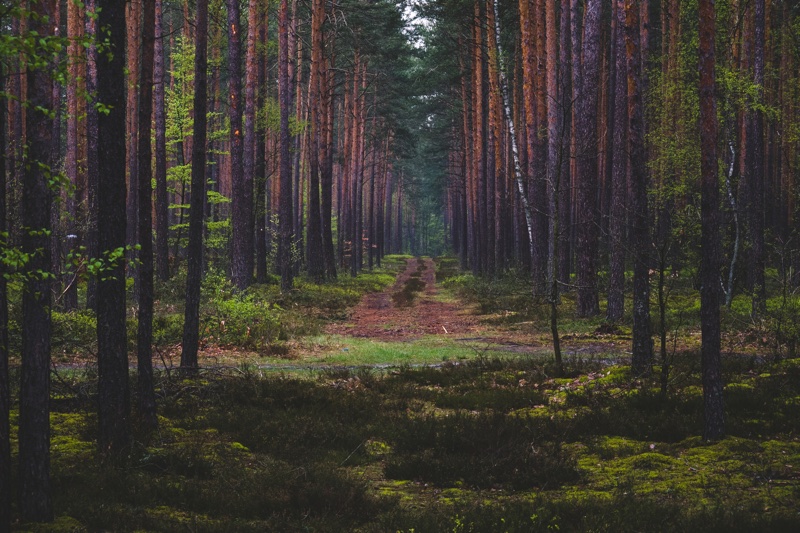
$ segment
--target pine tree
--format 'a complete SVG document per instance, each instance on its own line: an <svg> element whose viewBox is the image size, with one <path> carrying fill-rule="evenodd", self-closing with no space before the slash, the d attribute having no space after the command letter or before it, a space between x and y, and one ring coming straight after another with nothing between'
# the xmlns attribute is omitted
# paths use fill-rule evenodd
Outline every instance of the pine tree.
<svg viewBox="0 0 800 533"><path fill-rule="evenodd" d="M194 73L194 87L193 108L194 120L192 146L189 240L187 251L188 271L187 275L185 313L181 359L181 368L189 371L198 368L200 292L202 274L203 236L203 224L205 200L207 121L207 62L208 1L204 0L197 0L197 7Z"/></svg>
<svg viewBox="0 0 800 533"><path fill-rule="evenodd" d="M720 218L717 151L716 147L718 131L715 89L716 76L715 33L716 14L713 0L699 0L699 61L700 83L699 87L701 142L701 261L700 265L701 329L702 338L701 357L704 406L704 439L717 440L725 434L720 351L720 320L719 297Z"/></svg>
<svg viewBox="0 0 800 533"><path fill-rule="evenodd" d="M136 272L139 297L137 343L137 371L138 411L146 427L152 429L157 426L156 405L153 379L152 348L153 339L154 273L152 211L152 166L151 131L153 104L153 82L155 42L155 0L142 0L142 48L139 81L138 154L137 176L138 191L138 217L137 240L140 246L138 267Z"/></svg>
<svg viewBox="0 0 800 533"><path fill-rule="evenodd" d="M130 410L126 326L125 256L126 234L126 197L125 168L119 163L125 160L125 74L124 51L126 34L125 4L111 0L98 0L98 27L108 29L108 40L112 54L102 53L97 56L98 101L108 106L108 113L100 113L98 120L98 175L103 177L99 180L97 199L98 249L108 263L98 282L97 302L99 430L98 445L101 453L117 454L130 445Z"/></svg>
<svg viewBox="0 0 800 533"><path fill-rule="evenodd" d="M26 265L22 299L23 320L19 426L20 510L23 520L36 522L51 521L53 517L50 478L50 422L49 417L51 325L50 313L52 282L49 274L51 266L51 242L48 235L51 222L52 193L48 183L55 161L52 118L46 113L53 108L50 64L45 60L45 67L41 61L28 65L26 72L26 93L24 99L28 107L26 118L27 147L25 154L22 181L22 250L29 258ZM37 35L45 42L54 35L54 21L57 7L55 0L44 0L37 3L28 22L31 35ZM36 49L35 53L48 54L46 45L44 50Z"/></svg>

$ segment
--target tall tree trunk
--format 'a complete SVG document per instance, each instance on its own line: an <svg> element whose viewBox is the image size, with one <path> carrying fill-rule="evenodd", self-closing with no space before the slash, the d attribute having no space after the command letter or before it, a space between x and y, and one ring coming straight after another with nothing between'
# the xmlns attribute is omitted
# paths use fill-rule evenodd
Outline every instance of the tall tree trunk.
<svg viewBox="0 0 800 533"><path fill-rule="evenodd" d="M19 427L20 509L23 520L40 522L53 520L50 479L50 426L49 415L51 324L50 312L52 283L46 273L51 269L50 229L52 192L49 187L46 169L51 168L55 161L52 120L39 110L52 110L52 81L48 66L36 68L29 65L25 76L27 89L24 100L29 107L26 116L27 147L22 182L22 251L29 255L22 297L23 324ZM57 7L55 0L43 0L35 5L35 15L28 20L30 32L44 38L54 35L54 27L49 21L54 20Z"/></svg>
<svg viewBox="0 0 800 533"><path fill-rule="evenodd" d="M267 264L266 241L267 237L266 224L268 205L266 201L267 181L267 170L266 153L267 137L266 128L261 124L257 124L256 136L255 173L256 202L254 206L256 242L255 247L256 279L258 283L265 283L267 276ZM259 14L261 22L258 28L258 43L257 50L262 50L257 56L257 70L257 108L262 109L266 100L267 84L267 63L268 59L266 51L268 20L268 14L265 7L263 14Z"/></svg>
<svg viewBox="0 0 800 533"><path fill-rule="evenodd" d="M98 149L98 128L99 114L95 104L97 100L95 95L97 88L97 61L98 51L95 43L97 22L96 11L96 0L85 0L85 19L86 35L90 39L90 43L86 51L87 63L86 89L88 97L86 111L87 150L86 169L87 195L87 220L86 243L88 258L99 258L98 223L99 154ZM96 276L91 276L87 284L86 307L96 311L96 300L98 280Z"/></svg>
<svg viewBox="0 0 800 533"><path fill-rule="evenodd" d="M535 33L534 106L534 116L533 161L529 161L529 165L533 164L531 178L531 188L529 192L534 219L534 241L532 247L533 296L540 297L549 293L546 281L548 257L548 189L547 180L548 159L546 77L545 0L533 0L533 11L532 15Z"/></svg>
<svg viewBox="0 0 800 533"><path fill-rule="evenodd" d="M320 171L321 193L321 217L322 235L326 275L329 280L337 277L335 253L332 234L333 196L333 136L335 103L333 87L335 82L333 74L323 70L325 65L320 65L321 77L320 81L324 104L323 112L324 120L324 136L320 140L324 145L322 153L324 155ZM329 64L332 68L332 58Z"/></svg>
<svg viewBox="0 0 800 533"><path fill-rule="evenodd" d="M68 76L66 87L66 155L64 163L67 179L74 187L74 193L66 192L68 217L69 218L66 242L72 252L77 251L82 244L81 229L83 225L85 209L85 172L80 168L81 158L79 128L85 125L82 115L85 110L79 101L79 93L82 89L84 77L83 68L84 60L81 53L83 49L81 42L85 27L83 19L82 6L75 2L69 2L67 6L67 33L68 43L67 52ZM66 265L68 274L66 278L63 299L63 309L68 310L76 309L78 304L77 281L77 272L69 272L69 265Z"/></svg>
<svg viewBox="0 0 800 533"><path fill-rule="evenodd" d="M584 317L593 316L599 313L599 301L597 281L598 227L597 202L598 157L597 149L597 129L600 57L600 40L602 5L601 0L587 0L585 7L585 39L583 45L582 74L582 82L577 104L576 134L580 136L576 143L578 150L577 157L578 169L576 199L577 229L577 267L576 271L577 295L576 309L578 316Z"/></svg>
<svg viewBox="0 0 800 533"><path fill-rule="evenodd" d="M715 87L715 27L716 17L714 0L699 0L699 63L700 81L699 85L701 157L701 258L700 265L701 327L701 359L704 405L704 439L715 440L721 438L725 433L720 350L719 269L720 245L720 218L717 143L718 132Z"/></svg>
<svg viewBox="0 0 800 533"><path fill-rule="evenodd" d="M7 281L5 277L6 271L4 263L0 261L0 532L6 533L11 529L11 494L12 490L11 479L12 473L10 431L10 414L11 402L9 373L8 298ZM0 98L0 233L5 233L7 229L7 197L6 193L7 150L6 142L7 114L8 103L6 98ZM6 66L0 63L0 88L6 91Z"/></svg>
<svg viewBox="0 0 800 533"><path fill-rule="evenodd" d="M100 114L98 121L98 174L104 178L99 181L98 194L98 232L99 252L112 261L98 282L97 298L99 434L98 443L101 454L109 453L118 454L130 444L130 410L126 328L126 283L125 279L126 205L125 168L119 163L125 160L125 74L124 51L126 32L125 5L113 0L100 0L98 4L99 11L98 26L109 30L109 44L113 55L107 53L99 54L97 60L98 82L98 100L109 107L109 112Z"/></svg>
<svg viewBox="0 0 800 533"><path fill-rule="evenodd" d="M10 166L9 203L8 212L10 220L21 220L21 196L24 165L23 159L25 139L25 133L24 123L25 109L22 104L25 100L25 78L26 62L24 57L21 53L12 58L9 67L10 71L9 92L11 97L9 107L9 153L11 157ZM23 16L14 16L11 21L12 35L21 38L26 31L27 19ZM20 225L15 225L10 228L11 232L9 236L12 243L20 243L22 232Z"/></svg>
<svg viewBox="0 0 800 533"><path fill-rule="evenodd" d="M64 260L68 249L66 227L68 216L62 217L62 211L59 207L66 204L68 213L74 210L74 200L67 188L62 188L53 198L55 208L51 210L51 265L50 270L56 277L54 281L54 288L60 295L53 300L54 307L63 309L63 299L61 295L64 287L68 287L68 274ZM53 143L52 150L54 161L59 161L61 153L62 92L62 84L55 78L51 76L51 100L52 104L50 125L53 129L51 136ZM50 22L54 28L54 35L57 39L62 36L61 9L58 5ZM62 54L58 51L51 60L51 68L55 69L57 65L63 61Z"/></svg>
<svg viewBox="0 0 800 533"><path fill-rule="evenodd" d="M474 274L484 274L486 265L487 230L486 207L486 114L485 110L486 104L485 95L487 91L485 85L485 37L484 22L485 14L480 1L476 0L474 8L473 29L472 90L473 131L472 188L473 209L475 214L476 224L474 231L474 260L471 264Z"/></svg>
<svg viewBox="0 0 800 533"><path fill-rule="evenodd" d="M187 370L196 369L198 365L200 289L202 274L203 236L205 193L206 150L207 132L207 56L208 0L197 0L196 23L194 96L193 101L194 124L191 172L191 195L190 206L189 239L187 250L187 275L185 313L181 359L181 367Z"/></svg>
<svg viewBox="0 0 800 533"><path fill-rule="evenodd" d="M557 55L556 22L556 0L547 0L545 20L547 32L546 58L547 97L547 178L546 182L548 207L547 264L547 296L550 307L550 321L556 367L559 375L563 373L563 368L558 327L558 310L559 296L557 271L558 267L559 201L559 191L562 173L561 168L565 161L563 150L563 116L559 109L562 104L562 97L559 93L559 84Z"/></svg>
<svg viewBox="0 0 800 533"><path fill-rule="evenodd" d="M746 170L748 186L748 218L751 244L749 274L752 293L752 313L754 317L762 315L766 310L764 231L764 181L764 123L763 112L759 107L747 111L746 160ZM764 103L765 12L765 0L755 0L754 7L753 79L758 95L753 107Z"/></svg>
<svg viewBox="0 0 800 533"><path fill-rule="evenodd" d="M126 19L127 29L127 73L128 77L127 90L127 122L126 129L127 147L126 151L128 174L128 190L132 192L127 197L127 214L128 218L126 242L131 245L136 243L138 207L138 195L133 192L138 190L137 180L139 175L137 167L138 163L137 151L138 143L139 92L137 87L139 79L140 59L140 36L141 28L142 0L130 0L125 2L127 7ZM133 256L139 255L132 251ZM136 291L138 299L138 286Z"/></svg>
<svg viewBox="0 0 800 533"><path fill-rule="evenodd" d="M569 264L571 265L568 274L576 271L576 262L577 204L577 198L579 182L579 167L578 160L580 156L578 123L581 111L580 103L583 80L583 73L581 56L583 44L583 19L580 7L582 0L570 0L570 31L572 82L572 102L570 119L572 134L570 138L570 202L569 233L567 237L570 244ZM564 280L571 280L569 274Z"/></svg>
<svg viewBox="0 0 800 533"><path fill-rule="evenodd" d="M138 411L146 427L151 430L157 427L156 404L153 379L152 348L153 337L154 271L152 213L152 163L151 132L153 105L153 80L155 33L155 0L142 0L143 17L142 26L142 49L139 82L138 153L138 222L139 264L137 270L139 293L137 344L137 371Z"/></svg>
<svg viewBox="0 0 800 533"><path fill-rule="evenodd" d="M625 262L627 243L625 238L628 180L628 139L627 58L625 43L625 0L615 0L614 5L615 26L614 39L614 93L612 165L611 182L611 206L609 214L610 252L609 278L606 319L613 324L622 320L624 311L624 296Z"/></svg>
<svg viewBox="0 0 800 533"><path fill-rule="evenodd" d="M633 331L632 354L632 371L634 375L649 375L651 371L653 352L653 348L650 319L650 295L649 272L652 244L650 236L647 199L648 179L646 160L644 124L644 114L642 101L639 3L634 0L625 0L625 37L627 57L627 87L629 144L631 183L632 242L634 254Z"/></svg>
<svg viewBox="0 0 800 533"><path fill-rule="evenodd" d="M227 0L228 22L229 113L230 127L230 166L232 189L232 239L233 243L232 264L232 280L239 289L244 289L250 284L252 275L252 228L251 224L252 212L252 175L246 175L243 168L243 152L241 94L241 66L240 19L239 0Z"/></svg>
<svg viewBox="0 0 800 533"><path fill-rule="evenodd" d="M289 13L288 0L280 0L279 19L279 78L278 82L280 115L279 150L279 165L280 199L278 263L281 275L281 289L285 292L291 290L293 283L292 260L291 254L293 237L292 194L292 180L291 165L289 119L291 100L289 77Z"/></svg>
<svg viewBox="0 0 800 533"><path fill-rule="evenodd" d="M155 250L156 271L160 280L165 281L169 279L169 259L168 236L169 227L168 218L167 169L166 140L165 75L164 52L165 54L163 23L163 0L155 0L155 47L154 51L155 133L155 182L156 188L155 217L155 229L156 233Z"/></svg>
<svg viewBox="0 0 800 533"><path fill-rule="evenodd" d="M521 161L514 120L511 110L511 103L509 94L508 83L504 73L504 67L502 63L503 53L499 38L496 42L498 47L497 54L500 61L499 75L503 106L503 118L508 130L514 169L514 178L517 186L518 198L523 207L523 211L526 223L528 241L532 243L533 237L533 228L534 226L532 208L529 204L522 171ZM493 3L495 27L495 31L497 35L502 35L500 30L498 8L498 2L495 0ZM531 254L526 254L529 258Z"/></svg>
<svg viewBox="0 0 800 533"><path fill-rule="evenodd" d="M258 45L260 30L260 3L256 0L249 0L248 7L248 28L245 75L245 121L243 165L244 166L243 187L246 194L245 203L242 207L246 209L246 222L244 230L246 245L241 252L244 263L243 270L246 274L248 283L252 278L254 267L254 206L253 195L258 163L257 158L258 153L257 146L258 139L257 132L258 127L256 118L258 106L259 92L267 89L258 86L259 76Z"/></svg>
<svg viewBox="0 0 800 533"><path fill-rule="evenodd" d="M323 41L322 28L325 14L324 7L324 0L313 0L311 18L311 57L309 91L309 101L311 120L311 125L309 159L309 190L307 235L308 245L307 263L309 276L314 280L319 281L324 278L325 270L320 203L320 156L323 152L321 143L325 142L321 113L320 102L324 83L322 75L323 61Z"/></svg>
<svg viewBox="0 0 800 533"><path fill-rule="evenodd" d="M502 146L503 126L498 72L499 66L499 60L497 56L496 34L492 0L487 0L485 8L487 15L487 68L488 88L487 169L486 205L487 209L487 275L494 276L498 271L498 264L500 260L498 252L502 250L502 225L500 220L501 212L498 208L498 192L501 188L499 184L503 174L503 150Z"/></svg>

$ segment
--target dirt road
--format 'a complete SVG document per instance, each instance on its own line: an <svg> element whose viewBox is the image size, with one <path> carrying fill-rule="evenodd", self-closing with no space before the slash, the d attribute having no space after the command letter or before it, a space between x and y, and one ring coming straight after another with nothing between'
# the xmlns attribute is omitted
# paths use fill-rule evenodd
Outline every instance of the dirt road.
<svg viewBox="0 0 800 533"><path fill-rule="evenodd" d="M472 309L461 303L443 298L439 295L435 282L435 263L429 258L424 259L409 259L404 270L393 285L382 292L367 295L355 309L346 323L330 324L326 329L326 333L380 340L410 340L426 335L470 336L478 331L479 322ZM404 301L404 295L400 294L414 278L418 279L425 285L410 302Z"/></svg>

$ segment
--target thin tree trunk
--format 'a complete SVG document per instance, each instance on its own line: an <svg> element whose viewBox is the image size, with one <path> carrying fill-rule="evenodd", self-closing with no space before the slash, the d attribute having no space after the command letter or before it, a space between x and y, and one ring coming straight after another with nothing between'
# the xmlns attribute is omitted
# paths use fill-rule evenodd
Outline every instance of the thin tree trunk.
<svg viewBox="0 0 800 533"><path fill-rule="evenodd" d="M138 190L138 159L137 154L138 140L139 92L137 87L139 79L140 59L140 43L142 0L128 0L126 4L127 8L126 18L127 28L127 72L128 79L127 88L127 123L126 130L127 146L126 151L128 174L128 190L132 192L127 197L127 214L128 218L126 242L131 245L136 243L138 207L138 195L133 192ZM138 286L135 292L138 299ZM139 255L132 251L133 256Z"/></svg>
<svg viewBox="0 0 800 533"><path fill-rule="evenodd" d="M597 142L598 138L597 128L600 57L600 39L602 4L601 0L587 0L585 8L585 39L583 45L582 74L582 82L577 104L576 133L579 137L576 144L578 151L577 157L578 169L576 198L577 232L576 254L577 258L576 280L577 286L576 312L579 317L593 316L599 313L599 300L597 283L598 225L597 204L598 154Z"/></svg>
<svg viewBox="0 0 800 533"><path fill-rule="evenodd" d="M165 87L166 82L164 58L163 4L163 0L155 0L155 38L154 63L155 119L155 181L156 187L155 222L156 240L155 245L156 271L160 280L165 281L169 279L169 258L168 235L169 228L168 217L166 132Z"/></svg>
<svg viewBox="0 0 800 533"><path fill-rule="evenodd" d="M716 147L718 130L715 90L715 27L716 17L714 0L699 0L699 62L700 82L699 86L701 155L701 256L700 265L701 327L701 359L704 405L704 439L717 440L725 435L720 348L719 270L720 244L720 217L717 151Z"/></svg>
<svg viewBox="0 0 800 533"><path fill-rule="evenodd" d="M533 214L527 196L525 189L520 160L515 127L511 112L511 108L509 96L508 85L505 75L504 67L502 63L503 54L499 39L497 40L498 52L498 57L501 61L499 70L500 80L500 86L503 103L504 119L508 127L514 165L515 180L520 200L522 204L526 222L527 231L529 242L533 242ZM495 14L495 27L497 35L502 35L500 31L497 0L494 0L493 7Z"/></svg>
<svg viewBox="0 0 800 533"><path fill-rule="evenodd" d="M533 293L535 297L546 296L549 292L546 281L548 257L548 159L547 120L546 77L545 0L533 0L533 11L532 15L535 33L534 107L534 116L533 160L529 162L529 166L533 163L529 193L534 220L534 241L532 245L532 259Z"/></svg>
<svg viewBox="0 0 800 533"><path fill-rule="evenodd" d="M323 86L322 70L324 61L323 54L323 40L322 29L325 14L324 5L324 0L313 0L311 18L311 56L309 90L309 103L311 119L311 125L309 159L309 194L307 238L308 244L307 264L309 276L316 281L323 279L325 274L325 265L322 234L322 226L320 204L320 156L323 152L321 143L325 141L323 131L320 105Z"/></svg>
<svg viewBox="0 0 800 533"><path fill-rule="evenodd" d="M558 327L558 311L559 295L557 274L558 262L559 203L559 189L561 185L561 168L564 163L563 150L563 122L559 107L562 103L558 85L557 38L555 38L556 28L556 0L547 0L545 24L547 31L546 62L547 99L548 152L547 159L547 178L546 182L548 206L548 252L546 277L548 298L551 314L550 321L557 374L563 374L563 368Z"/></svg>
<svg viewBox="0 0 800 533"><path fill-rule="evenodd" d="M258 139L257 132L257 115L259 92L267 89L258 86L259 76L258 45L260 30L260 3L256 0L249 0L248 9L248 30L245 75L245 122L244 145L244 179L243 188L246 194L245 203L242 207L247 211L241 216L246 218L243 238L247 243L242 251L244 267L248 282L253 277L254 263L254 206L253 195L258 163L257 158L259 152L257 148Z"/></svg>
<svg viewBox="0 0 800 533"><path fill-rule="evenodd" d="M98 138L98 124L99 116L95 104L96 100L95 96L97 87L97 48L95 44L96 32L96 0L85 0L85 17L86 35L91 41L86 51L87 59L87 66L86 87L88 98L86 109L87 152L86 170L87 192L87 225L86 238L87 254L89 258L99 258L98 227L97 223L98 209L99 167ZM96 310L97 280L96 275L88 278L86 301L87 309Z"/></svg>
<svg viewBox="0 0 800 533"><path fill-rule="evenodd" d="M650 236L647 194L649 180L647 175L644 130L644 114L642 102L639 3L634 0L625 0L625 37L627 56L627 81L628 121L631 181L631 197L630 202L633 219L632 232L632 240L634 255L633 330L632 353L632 371L634 375L650 375L653 356L653 346L650 319L650 295L649 272L652 244Z"/></svg>
<svg viewBox="0 0 800 533"><path fill-rule="evenodd" d="M240 20L239 0L227 0L228 21L228 62L229 76L230 164L232 191L232 235L233 251L231 260L232 264L232 280L239 289L244 289L250 284L252 275L252 229L250 222L252 215L252 175L248 176L243 168L243 142L241 98L241 65Z"/></svg>
<svg viewBox="0 0 800 533"><path fill-rule="evenodd" d="M8 298L7 281L5 277L6 271L4 263L0 261L0 532L6 533L11 529L11 494L12 490L11 479L12 474L10 428L10 415L11 403L9 371ZM5 233L7 229L7 204L6 189L7 153L6 138L7 116L6 112L8 103L6 98L1 98L0 103L0 233ZM0 64L0 88L6 90L6 74L5 65Z"/></svg>
<svg viewBox="0 0 800 533"><path fill-rule="evenodd" d="M85 173L79 166L81 162L79 128L85 125L82 115L84 110L79 102L79 93L82 88L84 76L81 68L83 64L81 40L84 32L82 6L74 2L69 2L67 6L67 61L69 73L66 88L66 155L64 163L67 177L70 183L74 185L74 193L66 192L69 221L67 230L68 236L65 241L71 252L76 252L82 244L82 237L80 229L84 220ZM63 297L63 309L68 310L76 309L78 304L77 272L69 272L69 265L66 265L68 274L64 281L66 285Z"/></svg>
<svg viewBox="0 0 800 533"><path fill-rule="evenodd" d="M53 302L54 307L63 310L63 289L68 286L68 275L64 259L68 248L66 231L67 217L62 221L62 206L66 205L68 214L74 210L74 200L67 188L62 188L53 196L53 204L55 208L51 209L51 265L50 270L55 276L54 285L57 295ZM51 136L53 143L52 150L54 161L59 161L61 152L62 93L62 84L56 79L51 77L51 108L52 118L49 122L53 130ZM54 29L54 36L58 38L62 36L61 11L60 6L56 9L50 22ZM63 60L62 54L58 52L51 58L51 64L53 68Z"/></svg>
<svg viewBox="0 0 800 533"><path fill-rule="evenodd" d="M749 272L752 295L752 315L756 317L764 314L766 308L764 234L764 181L764 124L763 111L757 108L748 111L747 121L746 160L746 169L748 185L749 226L751 243ZM757 101L753 104L762 104L765 92L764 87L765 23L765 0L755 0L753 58L753 79L758 91Z"/></svg>
<svg viewBox="0 0 800 533"><path fill-rule="evenodd" d="M266 200L267 182L267 165L266 156L267 134L266 129L262 124L257 124L256 136L255 175L256 200L254 208L255 222L255 251L256 277L257 283L265 283L267 279L267 241L266 221L268 214L268 204ZM258 43L257 50L262 50L257 59L258 64L257 95L257 108L262 109L266 100L267 86L267 63L268 59L266 50L268 21L268 13L265 7L264 13L258 15L262 20L258 30Z"/></svg>
<svg viewBox="0 0 800 533"><path fill-rule="evenodd" d="M324 94L324 138L319 139L324 145L322 152L324 156L321 165L320 173L321 191L321 224L326 276L329 280L337 277L335 252L332 233L333 193L333 135L335 102L334 97L334 76L324 71L324 65L321 65L321 89Z"/></svg>
<svg viewBox="0 0 800 533"><path fill-rule="evenodd" d="M142 26L142 50L139 77L140 101L138 123L138 209L138 222L139 264L137 270L139 293L137 344L137 371L138 411L146 428L151 430L157 427L156 404L154 388L152 358L154 293L153 280L154 268L152 218L152 163L151 132L153 105L153 79L155 32L155 0L142 0L143 19Z"/></svg>
<svg viewBox="0 0 800 533"><path fill-rule="evenodd" d="M181 359L181 368L190 371L198 367L200 292L202 271L204 207L205 201L206 144L207 140L207 58L208 0L197 0L196 23L194 97L193 102L194 124L191 176L191 195L190 206L189 239L187 250L187 258L188 270L187 274L185 314Z"/></svg>
<svg viewBox="0 0 800 533"><path fill-rule="evenodd" d="M612 195L609 215L610 251L609 278L606 319L613 324L622 320L624 311L624 295L625 261L627 242L625 238L628 180L628 134L627 67L627 57L625 45L625 0L614 0L615 25L614 48L615 55L614 80L613 144L611 181Z"/></svg>
<svg viewBox="0 0 800 533"><path fill-rule="evenodd" d="M289 119L291 100L289 77L289 13L288 0L281 0L279 12L279 78L278 82L280 115L279 150L279 162L280 202L278 262L281 275L281 290L287 292L292 289L293 282L292 259L291 255L293 222L292 209L292 176L291 167Z"/></svg>

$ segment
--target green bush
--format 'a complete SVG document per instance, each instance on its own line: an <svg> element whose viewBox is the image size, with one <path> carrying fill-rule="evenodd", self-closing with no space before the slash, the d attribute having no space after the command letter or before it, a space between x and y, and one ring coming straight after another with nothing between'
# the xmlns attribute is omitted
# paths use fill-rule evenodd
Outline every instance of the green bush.
<svg viewBox="0 0 800 533"><path fill-rule="evenodd" d="M178 344L182 341L184 318L183 314L179 313L172 313L170 314L156 314L153 319L153 344L156 346L165 346Z"/></svg>
<svg viewBox="0 0 800 533"><path fill-rule="evenodd" d="M68 312L65 313L53 310L52 315L52 349L54 353L73 354L91 352L96 351L97 322L94 312L85 310Z"/></svg>
<svg viewBox="0 0 800 533"><path fill-rule="evenodd" d="M211 341L223 345L229 345L255 349L263 349L282 336L282 330L280 320L280 308L263 301L256 301L252 295L215 300L201 318L201 335Z"/></svg>

